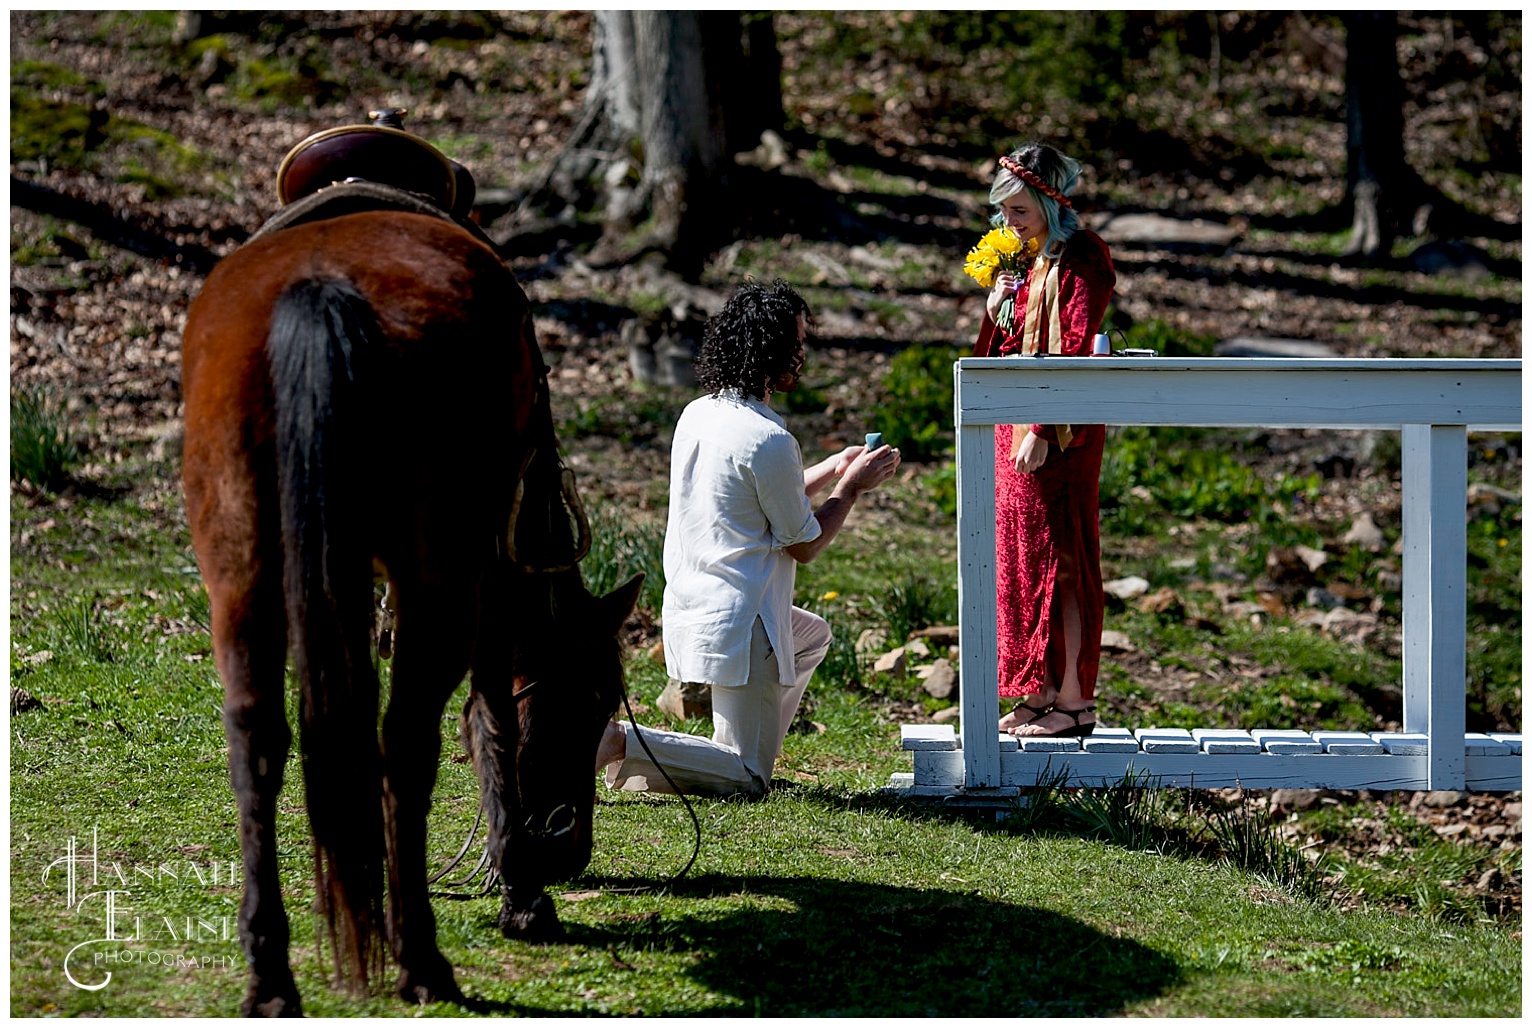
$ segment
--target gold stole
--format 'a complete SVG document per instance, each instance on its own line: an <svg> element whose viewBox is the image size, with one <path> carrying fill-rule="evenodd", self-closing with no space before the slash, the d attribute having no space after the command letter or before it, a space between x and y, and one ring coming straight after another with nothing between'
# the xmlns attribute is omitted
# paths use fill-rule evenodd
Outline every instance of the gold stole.
<svg viewBox="0 0 1532 1028"><path fill-rule="evenodd" d="M1046 317L1048 352L1056 355L1062 353L1062 339L1058 298L1059 288L1059 267L1057 261L1047 258L1040 253L1034 261L1030 279L1035 285L1029 291L1022 331L1022 353L1035 356L1041 349L1040 335ZM1028 430L1028 426L1013 426L1010 456L1013 462ZM1055 425L1060 447L1067 448L1074 434L1070 425Z"/></svg>

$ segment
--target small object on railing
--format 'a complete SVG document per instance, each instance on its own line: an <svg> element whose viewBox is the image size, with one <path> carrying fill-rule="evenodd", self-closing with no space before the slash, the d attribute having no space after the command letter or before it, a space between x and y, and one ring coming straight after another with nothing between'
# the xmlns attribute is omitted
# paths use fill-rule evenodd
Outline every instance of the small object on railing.
<svg viewBox="0 0 1532 1028"><path fill-rule="evenodd" d="M884 440L881 432L872 432L865 435L865 446L868 451L872 451L881 448L884 444Z"/></svg>
<svg viewBox="0 0 1532 1028"><path fill-rule="evenodd" d="M1099 333L1094 336L1092 355L1111 355L1111 350L1110 337L1104 333Z"/></svg>
<svg viewBox="0 0 1532 1028"><path fill-rule="evenodd" d="M1116 355L1130 357L1159 357L1159 350L1147 348L1126 348L1116 352Z"/></svg>

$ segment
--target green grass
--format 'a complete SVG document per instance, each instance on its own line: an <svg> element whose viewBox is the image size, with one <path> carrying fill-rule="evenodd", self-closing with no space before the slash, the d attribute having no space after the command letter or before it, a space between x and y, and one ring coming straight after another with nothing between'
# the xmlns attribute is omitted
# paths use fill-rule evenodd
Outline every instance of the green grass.
<svg viewBox="0 0 1532 1028"><path fill-rule="evenodd" d="M691 393L677 387L655 387L639 396L631 403L612 397L598 397L584 406L573 409L556 410L561 438L577 438L589 436L607 436L628 444L653 442L659 439L668 449L670 433L682 409L693 397Z"/></svg>
<svg viewBox="0 0 1532 1028"><path fill-rule="evenodd" d="M633 574L644 573L645 579L637 604L656 618L661 612L665 581L663 562L664 522L638 521L624 516L622 512L605 504L592 504L587 513L592 535L591 548L580 567L586 586L595 595L605 595L629 580Z"/></svg>
<svg viewBox="0 0 1532 1028"><path fill-rule="evenodd" d="M881 384L882 396L874 416L874 424L890 445L899 448L910 460L939 455L952 445L952 432L950 428L953 399L952 364L962 353L951 346L929 346L917 344L900 351L892 360Z"/></svg>
<svg viewBox="0 0 1532 1028"><path fill-rule="evenodd" d="M13 86L11 98L11 150L13 162L46 159L52 167L75 170L85 168L89 155L105 141L109 115L103 110L75 102L41 98L22 87Z"/></svg>
<svg viewBox="0 0 1532 1028"><path fill-rule="evenodd" d="M54 490L62 487L69 479L69 473L81 460L80 450L71 436L69 418L52 395L47 390L18 387L10 396L10 479L14 482L24 481L39 489Z"/></svg>
<svg viewBox="0 0 1532 1028"><path fill-rule="evenodd" d="M60 75L51 66L32 64L21 78L13 80L11 94L11 146L13 161L39 162L58 169L105 172L120 183L142 186L146 200L156 201L179 196L191 189L227 190L227 174L209 174L207 156L164 130L113 114L94 97L102 91L98 84ZM67 90L76 100L51 95L55 89Z"/></svg>
<svg viewBox="0 0 1532 1028"><path fill-rule="evenodd" d="M1517 926L1485 916L1469 896L1440 884L1495 866L1516 874L1520 856L1421 839L1417 861L1326 867L1369 900L1351 910L1282 875L1280 859L1260 865L1260 825L1218 837L1207 813L1156 789L1060 793L1034 815L998 823L877 795L892 772L909 768L875 685L826 673L811 687L805 714L826 729L791 733L776 773L782 785L768 802L696 801L704 845L690 877L669 880L691 855L691 823L675 800L601 793L595 862L581 878L555 887L569 939L540 948L500 938L493 899L438 900L439 939L465 990L491 1014L970 1016L1507 1016L1520 1011ZM238 843L202 592L169 466L124 465L100 485L120 498L12 496L12 684L33 698L11 717L12 1014L231 1015L245 978L238 946L211 928L189 943L162 934L189 915L215 927L236 914L240 890L226 879ZM914 622L946 603L931 584L955 579L955 540L920 480L891 481L885 499L901 516L867 522L803 570L797 598L825 612L843 640L887 622L894 603ZM80 968L86 984L113 970L108 987L87 993L61 977L63 954L101 933L99 907L70 912L59 874L42 875L72 835L86 849L95 830L101 859L119 862L133 881L130 903L147 936L126 950L201 960L196 969L143 963ZM412 1011L383 990L361 1000L329 990L314 949L313 891L296 757L278 808L283 890L293 927L294 963L307 1013L323 1016L406 1016ZM456 850L472 819L477 788L456 744L457 696L447 706L429 853L438 864ZM1285 648L1297 631L1217 640L1298 668L1339 665L1340 650ZM650 703L664 685L663 668L635 652L627 672L642 724L670 724ZM1054 975L1059 951L1090 955L1091 972L1059 991L1015 987ZM653 559L653 535L627 525L629 549L610 561L618 573ZM1164 643L1190 656L1215 639L1169 634ZM1320 836L1347 829L1337 814L1309 829ZM594 521L610 533L614 513L597 506Z"/></svg>
<svg viewBox="0 0 1532 1028"><path fill-rule="evenodd" d="M1238 458L1237 433L1202 429L1110 427L1100 478L1103 514L1112 521L1106 530L1126 536L1158 533L1173 524L1194 520L1257 524L1266 530L1267 539L1283 528L1295 504L1310 502L1317 496L1321 482L1319 474L1266 476ZM1253 560L1264 561L1265 549L1250 548ZM1280 540L1287 545L1296 540L1314 544L1313 538Z"/></svg>
<svg viewBox="0 0 1532 1028"><path fill-rule="evenodd" d="M1520 850L1506 851L1470 846L1442 837L1398 807L1390 807L1384 814L1391 844L1378 847L1366 860L1346 862L1335 866L1337 887L1351 894L1365 896L1375 902L1407 903L1427 917L1445 925L1470 924L1486 920L1485 904L1464 887L1488 871L1499 870L1507 879L1516 880L1521 874ZM1304 832L1326 842L1337 839L1349 830L1350 811L1340 807L1319 808L1305 813L1301 820Z"/></svg>

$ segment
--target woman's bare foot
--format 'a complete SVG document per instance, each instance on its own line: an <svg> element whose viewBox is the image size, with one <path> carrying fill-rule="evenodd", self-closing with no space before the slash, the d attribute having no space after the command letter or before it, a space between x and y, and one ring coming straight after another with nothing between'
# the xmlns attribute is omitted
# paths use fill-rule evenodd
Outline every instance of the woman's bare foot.
<svg viewBox="0 0 1532 1028"><path fill-rule="evenodd" d="M1014 733L1014 729L1034 723L1047 714L1057 696L1057 691L1045 699L1041 692L1020 697L1020 702L999 720L998 731Z"/></svg>
<svg viewBox="0 0 1532 1028"><path fill-rule="evenodd" d="M617 722L609 722L605 729L597 750L595 771L599 774L608 766L623 759L626 752L626 734Z"/></svg>

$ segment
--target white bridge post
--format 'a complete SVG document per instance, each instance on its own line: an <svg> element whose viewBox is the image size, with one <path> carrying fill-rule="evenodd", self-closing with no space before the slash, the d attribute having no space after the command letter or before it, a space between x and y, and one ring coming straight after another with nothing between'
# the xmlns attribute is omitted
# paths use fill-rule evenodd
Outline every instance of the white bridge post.
<svg viewBox="0 0 1532 1028"><path fill-rule="evenodd" d="M1461 790L1465 784L1466 667L1466 427L1461 425L1404 425L1402 429L1403 602L1404 732L1427 735L1428 787L1433 790Z"/></svg>
<svg viewBox="0 0 1532 1028"><path fill-rule="evenodd" d="M961 732L965 789L999 788L1001 784L998 721L998 653L996 611L994 454L994 425L963 423L959 407L957 433L957 524L959 544L959 607ZM955 365L954 377L962 375Z"/></svg>

